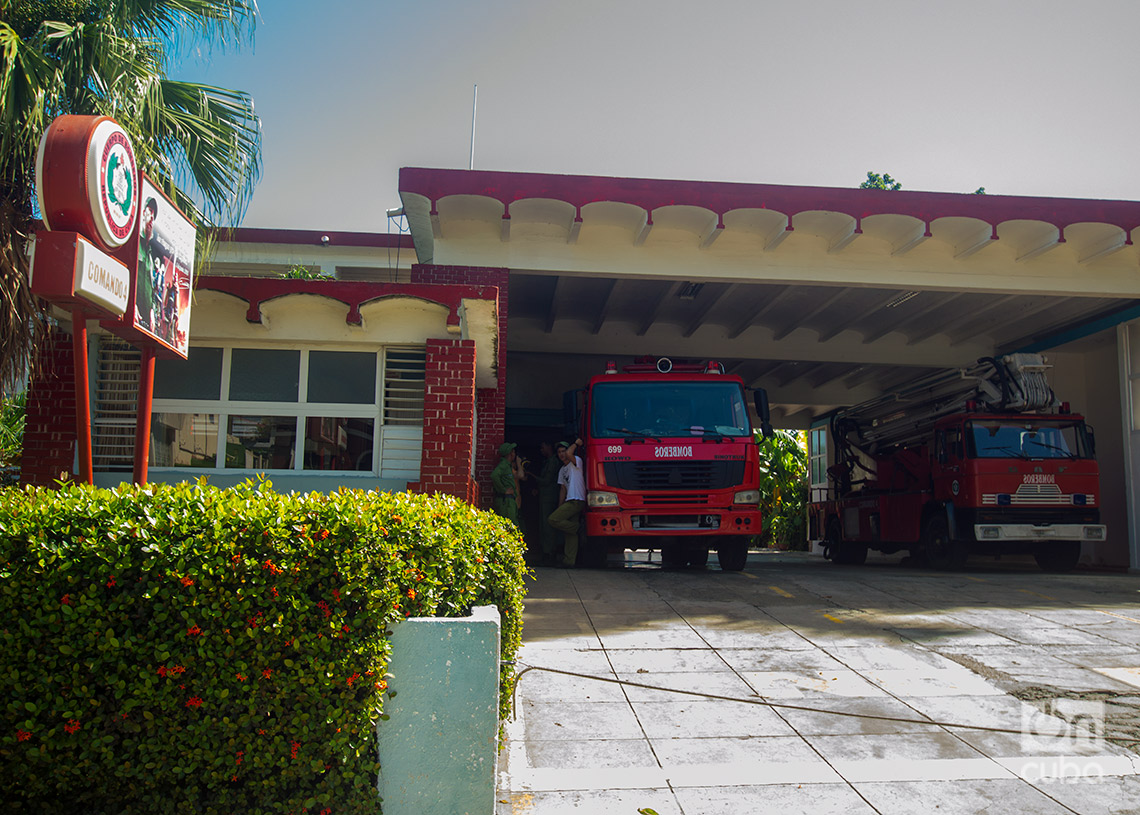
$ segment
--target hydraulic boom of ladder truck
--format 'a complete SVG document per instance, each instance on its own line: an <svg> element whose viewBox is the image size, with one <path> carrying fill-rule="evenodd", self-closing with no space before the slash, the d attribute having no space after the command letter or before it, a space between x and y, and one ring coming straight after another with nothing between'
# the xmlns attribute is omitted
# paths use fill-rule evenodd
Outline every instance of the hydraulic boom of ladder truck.
<svg viewBox="0 0 1140 815"><path fill-rule="evenodd" d="M905 550L937 569L960 569L969 554L1032 554L1043 569L1059 571L1075 568L1084 542L1104 541L1106 531L1099 518L1099 479L1092 429L1056 397L1046 381L1047 361L1039 354L1012 354L998 358L984 358L969 369L933 375L900 390L856 406L838 410L831 416L827 436L827 492L809 503L809 528L812 539L823 543L826 556L838 563L862 564L870 548L889 554Z"/></svg>

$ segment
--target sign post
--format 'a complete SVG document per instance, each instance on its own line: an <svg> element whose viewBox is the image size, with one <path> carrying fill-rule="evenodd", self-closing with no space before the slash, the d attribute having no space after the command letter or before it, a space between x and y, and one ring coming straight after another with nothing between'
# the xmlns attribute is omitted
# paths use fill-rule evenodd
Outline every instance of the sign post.
<svg viewBox="0 0 1140 815"><path fill-rule="evenodd" d="M65 115L55 118L42 138L36 158L36 184L39 207L47 230L34 237L30 284L33 294L72 311L75 372L77 441L80 479L93 483L92 428L88 378L87 318L100 319L101 326L141 349L142 357L138 394L134 456L134 481L141 484L147 480L155 356L187 357L196 230L192 222L147 178L139 172L133 149L125 131L110 117Z"/></svg>

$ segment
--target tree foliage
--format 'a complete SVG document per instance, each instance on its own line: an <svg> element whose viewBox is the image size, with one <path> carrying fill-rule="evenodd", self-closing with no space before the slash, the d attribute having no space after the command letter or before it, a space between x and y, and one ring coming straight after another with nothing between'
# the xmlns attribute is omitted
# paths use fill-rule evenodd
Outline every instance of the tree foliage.
<svg viewBox="0 0 1140 815"><path fill-rule="evenodd" d="M858 186L862 189L878 189L892 191L897 191L902 189L902 183L892 178L887 172L882 175L868 171L866 180Z"/></svg>
<svg viewBox="0 0 1140 815"><path fill-rule="evenodd" d="M43 133L54 118L63 114L106 115L115 118L131 137L140 167L199 225L233 223L244 210L259 174L261 131L251 97L241 92L168 78L168 46L196 43L222 47L238 44L252 35L257 13L256 0L0 0L0 381L11 381L35 360L35 352L44 336L44 315L28 287L26 247L33 229L34 156Z"/></svg>
<svg viewBox="0 0 1140 815"><path fill-rule="evenodd" d="M803 549L806 544L806 507L808 496L808 459L803 431L776 430L769 438L758 438L760 465L760 505L765 527L766 542L785 549Z"/></svg>

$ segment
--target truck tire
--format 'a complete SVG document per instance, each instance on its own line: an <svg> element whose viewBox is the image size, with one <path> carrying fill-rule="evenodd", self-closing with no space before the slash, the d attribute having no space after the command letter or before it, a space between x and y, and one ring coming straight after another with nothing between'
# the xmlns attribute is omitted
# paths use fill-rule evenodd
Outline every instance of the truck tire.
<svg viewBox="0 0 1140 815"><path fill-rule="evenodd" d="M604 539L593 537L580 533L580 544L579 561L584 568L599 569L604 569L607 563L608 545Z"/></svg>
<svg viewBox="0 0 1140 815"><path fill-rule="evenodd" d="M1048 572L1067 572L1075 569L1080 558L1082 544L1078 541L1054 541L1039 548L1034 554L1034 558L1041 569Z"/></svg>
<svg viewBox="0 0 1140 815"><path fill-rule="evenodd" d="M964 542L951 539L947 519L943 513L934 513L926 521L923 536L925 562L932 568L941 571L952 571L961 570L965 565L968 555L967 547Z"/></svg>
<svg viewBox="0 0 1140 815"><path fill-rule="evenodd" d="M827 535L826 540L829 557L834 563L842 565L861 565L865 563L869 548L864 544L852 541L844 541L842 535L838 519L833 518L827 528Z"/></svg>
<svg viewBox="0 0 1140 815"><path fill-rule="evenodd" d="M718 562L722 571L740 571L744 569L747 563L748 551L748 539L744 537L738 537L734 537L720 544L717 551Z"/></svg>

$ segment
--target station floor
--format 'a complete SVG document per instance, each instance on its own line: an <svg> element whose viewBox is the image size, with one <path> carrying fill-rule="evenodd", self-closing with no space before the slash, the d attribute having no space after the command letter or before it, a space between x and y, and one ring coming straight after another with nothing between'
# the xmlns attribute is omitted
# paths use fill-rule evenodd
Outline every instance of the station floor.
<svg viewBox="0 0 1140 815"><path fill-rule="evenodd" d="M898 559L877 559L861 567L837 566L810 554L754 551L744 572L721 572L714 564L703 570L665 570L642 554L629 553L603 570L537 568L526 604L523 645L515 709L499 759L497 814L611 813L673 815L764 813L1004 813L1140 813L1140 576L1101 573L1043 574L1031 563L981 561L954 575L904 566Z"/></svg>

